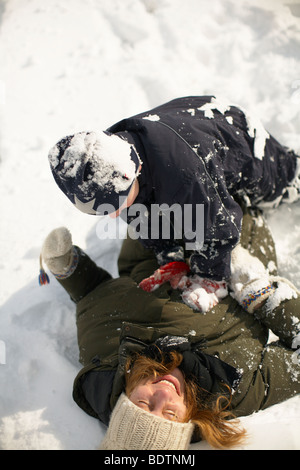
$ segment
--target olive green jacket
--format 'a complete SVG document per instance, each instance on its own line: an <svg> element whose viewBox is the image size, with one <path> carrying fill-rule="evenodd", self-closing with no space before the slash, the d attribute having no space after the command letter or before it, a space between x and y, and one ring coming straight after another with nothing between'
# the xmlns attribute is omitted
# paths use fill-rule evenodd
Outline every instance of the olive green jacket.
<svg viewBox="0 0 300 470"><path fill-rule="evenodd" d="M128 357L135 351L139 351L160 337L166 335L185 336L192 342L206 341L204 352L215 355L242 372L242 379L232 399L232 409L237 416L247 415L287 398L299 392L299 383L292 389L291 377L287 375L284 359L278 361L275 367L270 365L274 358L270 353L270 348L266 346L269 334L270 320L274 333L279 334L281 330L282 308L273 313L271 320L263 309L258 310L255 317L245 312L230 294L205 315L195 311L182 302L179 291L171 289L170 284L166 283L152 293L145 292L137 286L140 281L152 274L157 267L155 256L139 243L128 238L124 242L119 258L119 278L113 279L104 271L96 266L88 257L84 258L76 276L60 282L77 302L77 322L80 359L83 365L74 382L73 396L78 405L88 413L107 423L110 413L124 387L124 368ZM254 217L248 214L244 216L241 244L262 261L267 266L271 260L276 268L276 258L274 244L270 233L259 213ZM102 415L90 404L103 393L110 397L102 405ZM294 313L297 307L296 300L285 302L285 311ZM288 349L291 339L286 329L282 334L286 344L284 350L291 354ZM81 273L84 273L85 284L83 292L76 299L76 295L82 287ZM92 290L86 294L88 284ZM278 351L274 350L274 356L278 358Z"/></svg>

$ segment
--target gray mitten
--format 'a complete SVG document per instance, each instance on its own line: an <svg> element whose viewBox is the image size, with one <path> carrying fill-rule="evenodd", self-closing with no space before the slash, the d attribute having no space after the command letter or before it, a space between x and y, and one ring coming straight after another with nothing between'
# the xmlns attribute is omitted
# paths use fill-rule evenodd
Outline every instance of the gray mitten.
<svg viewBox="0 0 300 470"><path fill-rule="evenodd" d="M41 285L49 283L49 279L43 268L42 259L45 261L50 271L54 274L56 278L65 278L70 276L76 268L78 259L76 248L72 245L72 235L66 227L60 227L50 232L43 243L40 259L40 274L39 281Z"/></svg>

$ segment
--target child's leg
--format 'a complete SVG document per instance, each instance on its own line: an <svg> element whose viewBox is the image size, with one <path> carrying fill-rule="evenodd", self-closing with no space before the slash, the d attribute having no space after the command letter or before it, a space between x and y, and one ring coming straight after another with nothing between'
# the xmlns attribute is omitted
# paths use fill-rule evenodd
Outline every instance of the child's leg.
<svg viewBox="0 0 300 470"><path fill-rule="evenodd" d="M78 258L77 267L71 275L65 278L55 276L59 282L69 294L72 300L76 303L93 290L101 283L111 279L110 274L103 269L99 267L90 259L88 255L79 248L75 247Z"/></svg>
<svg viewBox="0 0 300 470"><path fill-rule="evenodd" d="M264 207L265 202L273 202L273 207L275 207L281 202L294 202L299 196L298 164L299 160L299 156L293 151L288 149L280 144L277 140L271 136L266 140L265 153L262 163L263 169L263 176L258 185L258 192L255 196L259 195L263 196L259 203Z"/></svg>
<svg viewBox="0 0 300 470"><path fill-rule="evenodd" d="M240 243L242 247L248 250L251 255L257 257L269 271L273 275L277 275L277 261L275 244L271 232L261 211L256 208L247 208L243 207L244 216L243 219Z"/></svg>

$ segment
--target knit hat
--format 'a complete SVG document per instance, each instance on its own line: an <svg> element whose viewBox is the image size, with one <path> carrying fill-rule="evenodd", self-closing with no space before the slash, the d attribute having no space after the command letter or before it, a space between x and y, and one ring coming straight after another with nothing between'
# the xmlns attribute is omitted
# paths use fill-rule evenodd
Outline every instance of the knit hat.
<svg viewBox="0 0 300 470"><path fill-rule="evenodd" d="M193 432L194 425L191 423L181 423L168 420L152 414L140 408L130 401L126 395L122 393L118 400L112 413L108 429L106 434L98 449L101 450L186 450L189 446Z"/></svg>
<svg viewBox="0 0 300 470"><path fill-rule="evenodd" d="M116 211L128 196L133 183L138 175L141 162L133 146L122 137L105 131L99 132L81 132L63 138L49 151L49 162L56 183L73 204L81 211L88 214L99 215Z"/></svg>

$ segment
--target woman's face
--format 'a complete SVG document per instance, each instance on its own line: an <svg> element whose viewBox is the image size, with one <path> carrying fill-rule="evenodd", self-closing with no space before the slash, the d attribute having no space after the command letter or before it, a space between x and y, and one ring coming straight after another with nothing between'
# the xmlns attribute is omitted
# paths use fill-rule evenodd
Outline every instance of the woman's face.
<svg viewBox="0 0 300 470"><path fill-rule="evenodd" d="M160 417L181 422L183 421L186 415L187 409L185 402L184 377L180 370L177 368L166 375L154 378L152 377L141 380L137 386L133 390L129 396L129 399L136 405L142 409Z"/></svg>

